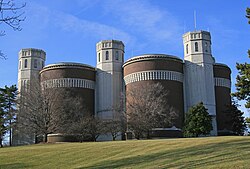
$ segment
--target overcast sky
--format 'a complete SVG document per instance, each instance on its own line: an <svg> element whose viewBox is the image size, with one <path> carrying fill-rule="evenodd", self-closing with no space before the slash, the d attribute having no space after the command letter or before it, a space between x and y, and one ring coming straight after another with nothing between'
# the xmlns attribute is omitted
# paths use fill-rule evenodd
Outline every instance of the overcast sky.
<svg viewBox="0 0 250 169"><path fill-rule="evenodd" d="M0 60L0 87L17 83L18 51L23 48L34 48L43 49L47 54L46 64L66 61L83 63L95 66L96 62L95 51L95 45L98 41L108 39L116 39L125 42L125 60L133 56L148 53L160 53L174 55L183 59L183 53L182 36L184 32L194 31L194 11L196 11L197 19L197 30L206 30L210 31L212 38L212 52L217 62L229 65L232 70L232 88L234 92L235 78L237 74L235 67L236 62L249 62L247 55L247 51L250 47L250 25L247 24L246 13L246 6L250 7L250 1L245 0L164 0L60 0L15 0L18 2L26 2L25 12L26 20L21 25L23 29L21 32L16 32L1 23L0 30L6 30L6 35L0 38L0 50L6 54L8 58L7 60Z"/></svg>

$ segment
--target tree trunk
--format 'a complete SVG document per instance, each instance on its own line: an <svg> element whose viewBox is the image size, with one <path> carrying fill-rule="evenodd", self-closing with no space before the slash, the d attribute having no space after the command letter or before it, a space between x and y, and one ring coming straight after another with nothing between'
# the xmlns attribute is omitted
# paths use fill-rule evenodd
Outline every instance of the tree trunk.
<svg viewBox="0 0 250 169"><path fill-rule="evenodd" d="M2 142L2 138L0 138L0 145L1 149L3 146Z"/></svg>
<svg viewBox="0 0 250 169"><path fill-rule="evenodd" d="M90 139L94 142L96 142L96 136L94 135L92 135L92 139Z"/></svg>
<svg viewBox="0 0 250 169"><path fill-rule="evenodd" d="M140 134L136 133L138 134L135 134L135 137L138 141L140 138Z"/></svg>
<svg viewBox="0 0 250 169"><path fill-rule="evenodd" d="M147 139L150 139L150 131L148 129L147 134Z"/></svg>
<svg viewBox="0 0 250 169"><path fill-rule="evenodd" d="M84 135L80 135L79 139L80 143L82 143L84 139Z"/></svg>
<svg viewBox="0 0 250 169"><path fill-rule="evenodd" d="M46 133L44 133L44 142L47 143L47 138L48 134Z"/></svg>
<svg viewBox="0 0 250 169"><path fill-rule="evenodd" d="M13 121L9 120L9 128L10 126L9 133L10 131L9 136L9 146L12 146L12 122Z"/></svg>
<svg viewBox="0 0 250 169"><path fill-rule="evenodd" d="M38 142L38 137L39 136L35 135L35 144L39 143Z"/></svg>

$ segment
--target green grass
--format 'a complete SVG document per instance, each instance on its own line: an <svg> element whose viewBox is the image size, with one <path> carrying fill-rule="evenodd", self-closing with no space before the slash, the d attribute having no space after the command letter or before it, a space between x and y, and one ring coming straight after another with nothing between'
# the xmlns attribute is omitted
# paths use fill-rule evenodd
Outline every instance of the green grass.
<svg viewBox="0 0 250 169"><path fill-rule="evenodd" d="M175 139L147 140L119 141L110 142L82 143L69 143L47 144L43 144L27 146L13 147L4 148L0 149L0 168L14 168L18 169L25 168L34 168L49 169L60 168L64 169L71 168L151 168L218 168L250 168L250 137L209 137L205 138Z"/></svg>

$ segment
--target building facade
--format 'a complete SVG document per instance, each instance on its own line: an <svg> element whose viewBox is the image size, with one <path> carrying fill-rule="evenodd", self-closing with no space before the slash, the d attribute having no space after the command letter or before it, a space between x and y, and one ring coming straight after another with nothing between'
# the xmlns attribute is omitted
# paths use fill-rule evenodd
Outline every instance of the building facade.
<svg viewBox="0 0 250 169"><path fill-rule="evenodd" d="M97 68L96 81L96 114L99 118L106 119L117 118L114 110L118 106L120 106L120 102L123 91L123 72L122 67L124 60L124 46L123 42L115 40L105 40L96 44L97 61L96 70Z"/></svg>
<svg viewBox="0 0 250 169"><path fill-rule="evenodd" d="M148 54L132 57L124 63L124 45L122 41L114 40L104 40L96 44L96 56L97 64L95 68L91 66L79 63L71 63L65 62L48 65L44 67L45 57L45 51L34 49L22 49L19 54L19 61L18 86L20 91L30 80L35 79L39 81L44 89L59 88L64 89L82 98L83 104L87 105L89 112L102 119L113 119L117 117L114 110L117 106L121 107L123 103L121 101L128 91L132 89L134 84L138 84L142 85L146 84L159 83L169 92L166 102L178 112L178 118L172 122L172 126L164 126L155 130L155 136L174 137L182 137L182 131L184 123L185 113L191 107L202 101L213 119L213 129L210 134L214 136L217 135L226 135L230 133L231 129L230 124L226 123L228 116L225 114L226 106L232 103L230 95L231 89L231 70L227 65L216 63L212 55L211 40L210 32L204 31L195 31L189 32L183 35L184 54L184 61L178 57L164 54Z"/></svg>
<svg viewBox="0 0 250 169"><path fill-rule="evenodd" d="M29 90L31 84L37 83L40 82L40 78L39 73L43 68L45 64L46 57L46 53L42 50L38 49L28 48L27 49L23 49L19 51L18 58L18 92L20 93ZM35 143L35 135L28 132L26 132L26 130L22 128L16 128L13 132L13 145L31 144ZM19 108L19 110L24 108L21 107L17 107ZM19 111L20 114L23 111ZM17 120L18 122L18 118L17 116ZM19 132L14 132L17 131Z"/></svg>

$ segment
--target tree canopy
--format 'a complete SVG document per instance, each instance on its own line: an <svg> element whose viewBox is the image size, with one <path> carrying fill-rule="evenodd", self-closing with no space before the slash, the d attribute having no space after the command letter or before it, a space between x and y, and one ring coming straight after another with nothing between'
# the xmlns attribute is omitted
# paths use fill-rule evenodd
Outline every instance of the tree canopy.
<svg viewBox="0 0 250 169"><path fill-rule="evenodd" d="M12 141L12 130L15 124L16 114L16 105L17 93L17 89L16 85L9 86L11 87L5 86L4 88L0 88L0 144L2 145L1 143L4 136L8 131L9 134L9 144L11 147Z"/></svg>
<svg viewBox="0 0 250 169"><path fill-rule="evenodd" d="M6 119L5 118L5 114L2 103L3 103L4 100L2 95L0 93L0 147L3 147L2 140L3 142L3 138L7 131L7 128L5 123Z"/></svg>
<svg viewBox="0 0 250 169"><path fill-rule="evenodd" d="M246 123L248 128L250 128L250 118L248 117L246 117L245 120Z"/></svg>
<svg viewBox="0 0 250 169"><path fill-rule="evenodd" d="M235 87L236 85L236 92L232 94L239 100L246 100L245 108L250 108L250 64L246 62L244 63L236 63L236 67L239 72L239 73L236 78L236 82ZM248 22L250 25L250 8L247 8L246 13L247 13L246 17L248 18ZM248 50L248 56L250 59L250 50Z"/></svg>
<svg viewBox="0 0 250 169"><path fill-rule="evenodd" d="M229 124L233 127L231 128L234 135L243 135L246 128L246 124L243 114L245 113L241 111L238 108L239 105L233 100L231 105L228 106L226 112L226 113L229 117Z"/></svg>
<svg viewBox="0 0 250 169"><path fill-rule="evenodd" d="M204 106L202 102L190 108L186 115L185 121L184 132L184 136L187 137L197 137L200 135L205 135L209 134L212 129L213 129L212 124L212 118L209 114L207 110Z"/></svg>

